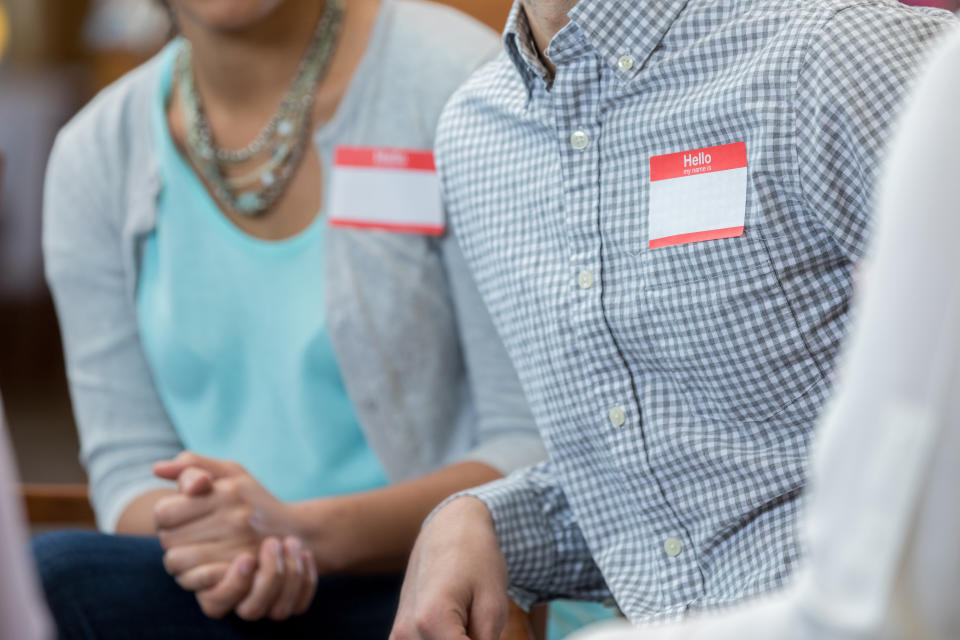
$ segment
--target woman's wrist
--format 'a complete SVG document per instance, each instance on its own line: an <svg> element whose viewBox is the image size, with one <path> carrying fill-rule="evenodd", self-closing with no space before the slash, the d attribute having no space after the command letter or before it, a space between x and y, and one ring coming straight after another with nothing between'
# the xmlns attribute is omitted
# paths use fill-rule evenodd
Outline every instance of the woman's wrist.
<svg viewBox="0 0 960 640"><path fill-rule="evenodd" d="M348 534L352 529L347 502L350 498L336 497L310 500L289 505L293 531L313 553L320 574L338 573L346 570L357 561L357 554L350 542L353 538Z"/></svg>

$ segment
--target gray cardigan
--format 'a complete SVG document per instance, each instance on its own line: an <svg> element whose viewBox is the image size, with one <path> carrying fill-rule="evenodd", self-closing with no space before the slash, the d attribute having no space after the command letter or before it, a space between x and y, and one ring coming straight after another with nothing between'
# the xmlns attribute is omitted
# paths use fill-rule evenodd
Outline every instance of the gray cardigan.
<svg viewBox="0 0 960 640"><path fill-rule="evenodd" d="M60 132L50 160L45 191L43 242L47 277L56 302L66 354L69 384L81 439L81 457L90 477L92 498L101 528L110 531L130 499L166 484L152 477L150 463L176 455L183 448L155 389L138 335L135 298L143 241L154 230L159 181L149 119L159 89L158 62L155 58L104 91ZM546 456L515 374L451 234L443 238L330 228L326 238L327 316L336 357L362 427L392 482L412 478L458 460L480 460L505 473ZM317 129L314 140L327 176L335 143L432 149L435 124L448 95L478 66L495 53L500 43L492 32L448 8L416 0L385 0L367 51L333 120Z"/></svg>

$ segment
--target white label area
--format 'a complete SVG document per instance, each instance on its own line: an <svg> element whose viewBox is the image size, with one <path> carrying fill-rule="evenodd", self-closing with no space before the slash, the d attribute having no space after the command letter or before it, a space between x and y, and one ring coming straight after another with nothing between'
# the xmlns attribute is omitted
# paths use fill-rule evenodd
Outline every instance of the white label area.
<svg viewBox="0 0 960 640"><path fill-rule="evenodd" d="M744 231L748 174L745 143L734 144L655 157L651 158L651 179L649 197L649 248L653 249L696 242L741 236Z"/></svg>
<svg viewBox="0 0 960 640"><path fill-rule="evenodd" d="M374 148L342 147L336 150L332 172L329 183L328 214L329 223L334 226L375 229L442 236L445 231L445 219L441 196L439 178L434 167L432 154L428 151Z"/></svg>

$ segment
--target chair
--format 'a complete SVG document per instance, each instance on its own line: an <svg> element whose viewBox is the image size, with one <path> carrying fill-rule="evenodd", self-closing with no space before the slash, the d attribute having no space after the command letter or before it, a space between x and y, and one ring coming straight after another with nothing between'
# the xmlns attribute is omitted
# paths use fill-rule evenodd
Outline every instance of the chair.
<svg viewBox="0 0 960 640"><path fill-rule="evenodd" d="M91 528L95 526L94 514L87 497L87 486L83 484L22 484L21 491L29 523L34 527L68 526L72 527Z"/></svg>

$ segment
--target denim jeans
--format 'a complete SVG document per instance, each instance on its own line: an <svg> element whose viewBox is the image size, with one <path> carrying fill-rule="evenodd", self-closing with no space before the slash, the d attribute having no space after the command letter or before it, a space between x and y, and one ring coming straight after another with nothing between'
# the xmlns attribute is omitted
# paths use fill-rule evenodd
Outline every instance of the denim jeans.
<svg viewBox="0 0 960 640"><path fill-rule="evenodd" d="M239 640L289 638L328 638L338 640L384 640L388 636L396 610L402 578L398 575L380 576L321 576L316 597L307 613L283 622L246 622L233 615L216 621L205 616L192 593L185 591L166 573L162 564L163 549L155 538L126 537L89 532L65 531L36 537L32 544L44 590L62 640L137 640L170 639Z"/></svg>

